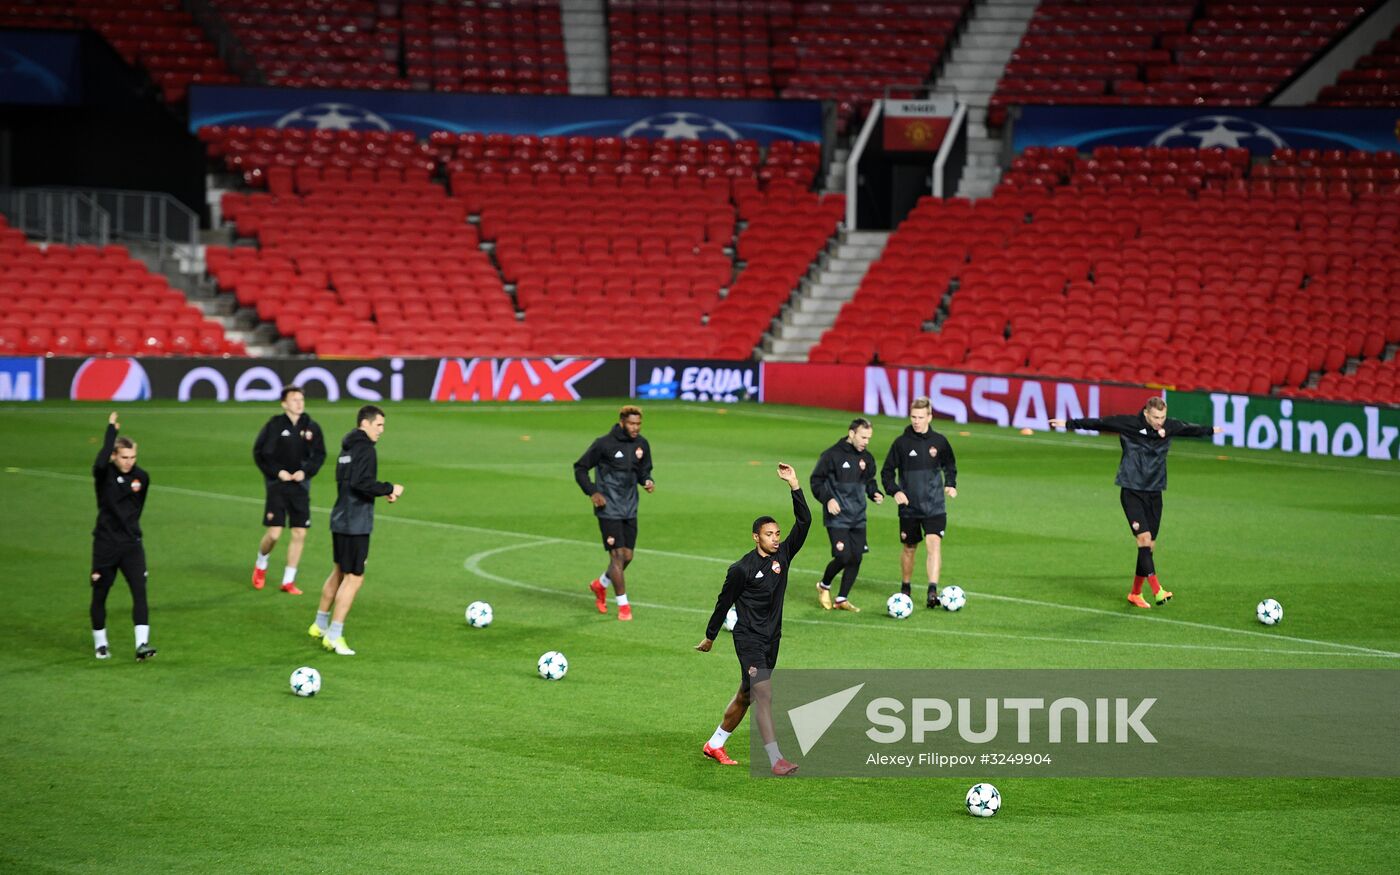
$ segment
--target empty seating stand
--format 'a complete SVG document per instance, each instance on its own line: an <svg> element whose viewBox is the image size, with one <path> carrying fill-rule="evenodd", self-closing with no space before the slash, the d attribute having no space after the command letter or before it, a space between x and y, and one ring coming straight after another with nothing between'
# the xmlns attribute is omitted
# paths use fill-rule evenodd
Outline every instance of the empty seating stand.
<svg viewBox="0 0 1400 875"><path fill-rule="evenodd" d="M609 4L611 92L617 96L727 98L826 98L837 102L839 130L844 131L858 111L884 95L886 86L916 86L930 78L970 6L968 0L936 2L804 2L800 0L693 0L684 4L655 0L615 0ZM913 92L896 91L894 96L912 96Z"/></svg>
<svg viewBox="0 0 1400 875"><path fill-rule="evenodd" d="M8 226L0 216L0 306L5 310L0 325L0 355L246 355L242 344L228 340L221 325L205 318L180 292L170 287L166 277L153 273L122 246L39 246L29 243L21 232Z"/></svg>
<svg viewBox="0 0 1400 875"><path fill-rule="evenodd" d="M293 87L563 94L569 92L558 0L502 0L492 3L451 4L410 0L386 4L373 0L210 0L268 85Z"/></svg>
<svg viewBox="0 0 1400 875"><path fill-rule="evenodd" d="M1315 3L1310 0L1281 0L1125 3L1120 0L1045 0L1038 7L991 100L987 122L994 127L1004 123L1008 106L1030 104L1259 106L1286 81L1334 41L1358 17L1377 4L1378 0L1336 4Z"/></svg>
<svg viewBox="0 0 1400 875"><path fill-rule="evenodd" d="M1322 106L1382 108L1395 106L1400 100L1400 27L1396 27L1388 38L1377 43L1368 54L1360 58L1353 69L1341 72L1336 83L1321 90L1315 103Z"/></svg>
<svg viewBox="0 0 1400 875"><path fill-rule="evenodd" d="M91 28L105 38L128 64L145 69L168 103L177 103L183 100L191 83L237 84L241 79L228 70L213 44L178 0L50 0L42 3L0 3L0 27L24 27L72 29Z"/></svg>
<svg viewBox="0 0 1400 875"><path fill-rule="evenodd" d="M835 227L844 206L841 197L821 199L808 190L819 166L819 144L778 141L763 151L754 141L695 141L438 133L420 144L407 134L206 128L199 135L254 191L228 194L223 203L225 216L260 246L211 251L207 260L218 285L316 354L496 355L617 354L746 357ZM439 171L448 177L451 195L435 180Z"/></svg>
<svg viewBox="0 0 1400 875"><path fill-rule="evenodd" d="M1026 150L993 197L979 201L925 199L898 229L854 297L811 355L812 361L879 361L1009 373L1172 385L1182 388L1307 395L1351 385L1347 362L1361 359L1361 381L1381 387L1394 366L1376 361L1400 337L1400 157L1395 154L1280 150L1269 161L1252 166L1245 151L1101 147L1088 156L1063 148Z"/></svg>

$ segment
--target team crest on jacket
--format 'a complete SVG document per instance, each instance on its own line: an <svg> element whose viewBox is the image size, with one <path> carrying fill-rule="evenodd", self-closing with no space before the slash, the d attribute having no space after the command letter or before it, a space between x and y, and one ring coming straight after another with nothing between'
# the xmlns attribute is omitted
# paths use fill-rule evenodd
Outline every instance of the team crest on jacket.
<svg viewBox="0 0 1400 875"><path fill-rule="evenodd" d="M634 451L635 456L638 460L642 459L644 455L644 451L641 447L637 447Z"/></svg>
<svg viewBox="0 0 1400 875"><path fill-rule="evenodd" d="M858 463L859 467L862 471L866 469L866 463L864 459L860 459Z"/></svg>
<svg viewBox="0 0 1400 875"><path fill-rule="evenodd" d="M308 430L301 433L304 439L309 442L313 440L313 433Z"/></svg>
<svg viewBox="0 0 1400 875"><path fill-rule="evenodd" d="M782 570L782 566L778 561L774 560L771 564L771 568L773 573L777 574L781 574Z"/></svg>
<svg viewBox="0 0 1400 875"><path fill-rule="evenodd" d="M138 479L133 479L131 482L130 487L133 492L139 492L142 488L142 482Z"/></svg>
<svg viewBox="0 0 1400 875"><path fill-rule="evenodd" d="M938 453L937 447L931 446L929 448L929 453L931 457L936 457Z"/></svg>

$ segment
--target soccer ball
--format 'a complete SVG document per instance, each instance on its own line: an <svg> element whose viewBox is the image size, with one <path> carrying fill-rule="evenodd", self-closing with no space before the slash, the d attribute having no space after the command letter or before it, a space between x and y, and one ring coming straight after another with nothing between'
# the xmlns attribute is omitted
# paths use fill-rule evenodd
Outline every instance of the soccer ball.
<svg viewBox="0 0 1400 875"><path fill-rule="evenodd" d="M737 610L732 606L727 613L722 627L727 631L732 632L738 620Z"/></svg>
<svg viewBox="0 0 1400 875"><path fill-rule="evenodd" d="M467 607L465 615L467 624L474 628L484 628L490 625L493 619L493 611L491 605L483 601L474 601Z"/></svg>
<svg viewBox="0 0 1400 875"><path fill-rule="evenodd" d="M1259 622L1270 627L1281 622L1283 615L1283 609L1280 603L1272 598L1267 598L1256 605L1256 614Z"/></svg>
<svg viewBox="0 0 1400 875"><path fill-rule="evenodd" d="M890 617L897 619L902 619L907 617L913 612L913 603L911 597L901 592L893 594L887 599L886 606L887 612Z"/></svg>
<svg viewBox="0 0 1400 875"><path fill-rule="evenodd" d="M1002 800L999 791L992 785L988 783L977 783L967 791L965 802L969 814L976 817L992 817L1000 810Z"/></svg>
<svg viewBox="0 0 1400 875"><path fill-rule="evenodd" d="M568 662L563 653L556 651L548 651L539 658L537 668L539 675L546 680L558 680L563 678L568 670Z"/></svg>
<svg viewBox="0 0 1400 875"><path fill-rule="evenodd" d="M953 585L942 588L939 597L939 602L944 609L950 612L955 612L963 608L966 603L966 596L963 590L959 586Z"/></svg>
<svg viewBox="0 0 1400 875"><path fill-rule="evenodd" d="M304 666L296 669L290 676L290 684L292 692L298 697L310 697L316 695L321 687L321 677L318 671L313 668Z"/></svg>

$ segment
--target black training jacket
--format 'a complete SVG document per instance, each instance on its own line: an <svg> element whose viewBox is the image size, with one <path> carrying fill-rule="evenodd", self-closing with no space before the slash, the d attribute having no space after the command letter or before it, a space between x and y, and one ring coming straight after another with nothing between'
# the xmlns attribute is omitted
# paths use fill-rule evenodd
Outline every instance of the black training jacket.
<svg viewBox="0 0 1400 875"><path fill-rule="evenodd" d="M92 469L98 514L93 534L95 539L119 544L140 542L142 535L140 520L150 483L148 472L135 465L128 474L122 474L110 460L118 433L117 428L109 423L104 438L104 442L95 459Z"/></svg>
<svg viewBox="0 0 1400 875"><path fill-rule="evenodd" d="M866 526L866 499L877 494L875 459L869 451L857 452L847 437L843 438L822 454L810 476L811 489L822 508L824 526L828 528L862 528ZM826 504L833 497L837 499L842 511L834 516L827 511Z"/></svg>
<svg viewBox="0 0 1400 875"><path fill-rule="evenodd" d="M707 639L714 641L730 607L735 607L738 617L733 633L736 638L747 636L771 641L780 638L784 597L792 561L804 543L813 518L801 489L791 492L795 519L791 529L774 554L762 557L756 548L730 566L705 633Z"/></svg>
<svg viewBox="0 0 1400 875"><path fill-rule="evenodd" d="M918 519L932 517L946 512L945 487L957 487L957 473L955 455L946 437L930 428L924 434L918 434L910 424L890 447L881 470L881 482L886 495L892 495L898 491L904 491L909 503L898 508L900 517Z"/></svg>
<svg viewBox="0 0 1400 875"><path fill-rule="evenodd" d="M268 485L279 483L277 475L282 469L294 474L298 470L304 471L307 479L301 482L309 486L309 482L318 472L326 459L326 451L322 429L304 412L295 425L285 412L270 418L260 431L253 446L253 458Z"/></svg>
<svg viewBox="0 0 1400 875"><path fill-rule="evenodd" d="M1123 488L1147 492L1165 491L1167 484L1166 459L1173 437L1210 437L1214 428L1169 418L1162 425L1167 437L1162 437L1150 426L1140 411L1137 415L1118 415L1101 418L1069 419L1065 426L1072 430L1093 430L1118 434L1122 448L1122 455L1115 483Z"/></svg>
<svg viewBox="0 0 1400 875"><path fill-rule="evenodd" d="M606 434L596 439L574 464L575 479L582 491L589 496L601 492L606 500L604 508L594 508L595 515L604 519L623 520L636 518L638 507L638 486L651 479L652 457L649 444L644 436L631 439L619 423ZM590 478L590 472L596 468L596 481Z"/></svg>
<svg viewBox="0 0 1400 875"><path fill-rule="evenodd" d="M374 521L374 503L376 497L392 494L393 484L377 481L377 453L375 443L361 429L356 428L344 436L336 467L337 498L330 517L330 528L335 534L366 535L372 532Z"/></svg>

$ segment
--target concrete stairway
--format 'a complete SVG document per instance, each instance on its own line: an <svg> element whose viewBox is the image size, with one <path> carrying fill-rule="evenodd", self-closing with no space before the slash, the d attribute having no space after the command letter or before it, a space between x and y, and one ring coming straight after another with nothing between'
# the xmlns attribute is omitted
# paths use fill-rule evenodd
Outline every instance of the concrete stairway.
<svg viewBox="0 0 1400 875"><path fill-rule="evenodd" d="M934 93L953 95L968 105L968 138L967 161L956 194L963 197L985 197L991 194L1001 176L1002 137L989 134L986 124L987 111L991 96L1011 55L1019 43L1038 4L1035 0L979 0L972 9L968 23L935 83Z"/></svg>
<svg viewBox="0 0 1400 875"><path fill-rule="evenodd" d="M818 258L780 317L780 323L762 340L760 358L775 361L805 361L808 351L833 324L842 307L853 297L869 267L881 254L891 233L880 231L848 231L843 229Z"/></svg>
<svg viewBox="0 0 1400 875"><path fill-rule="evenodd" d="M560 0L561 22L569 71L570 93L574 95L606 95L608 91L608 36L605 4L600 0Z"/></svg>

